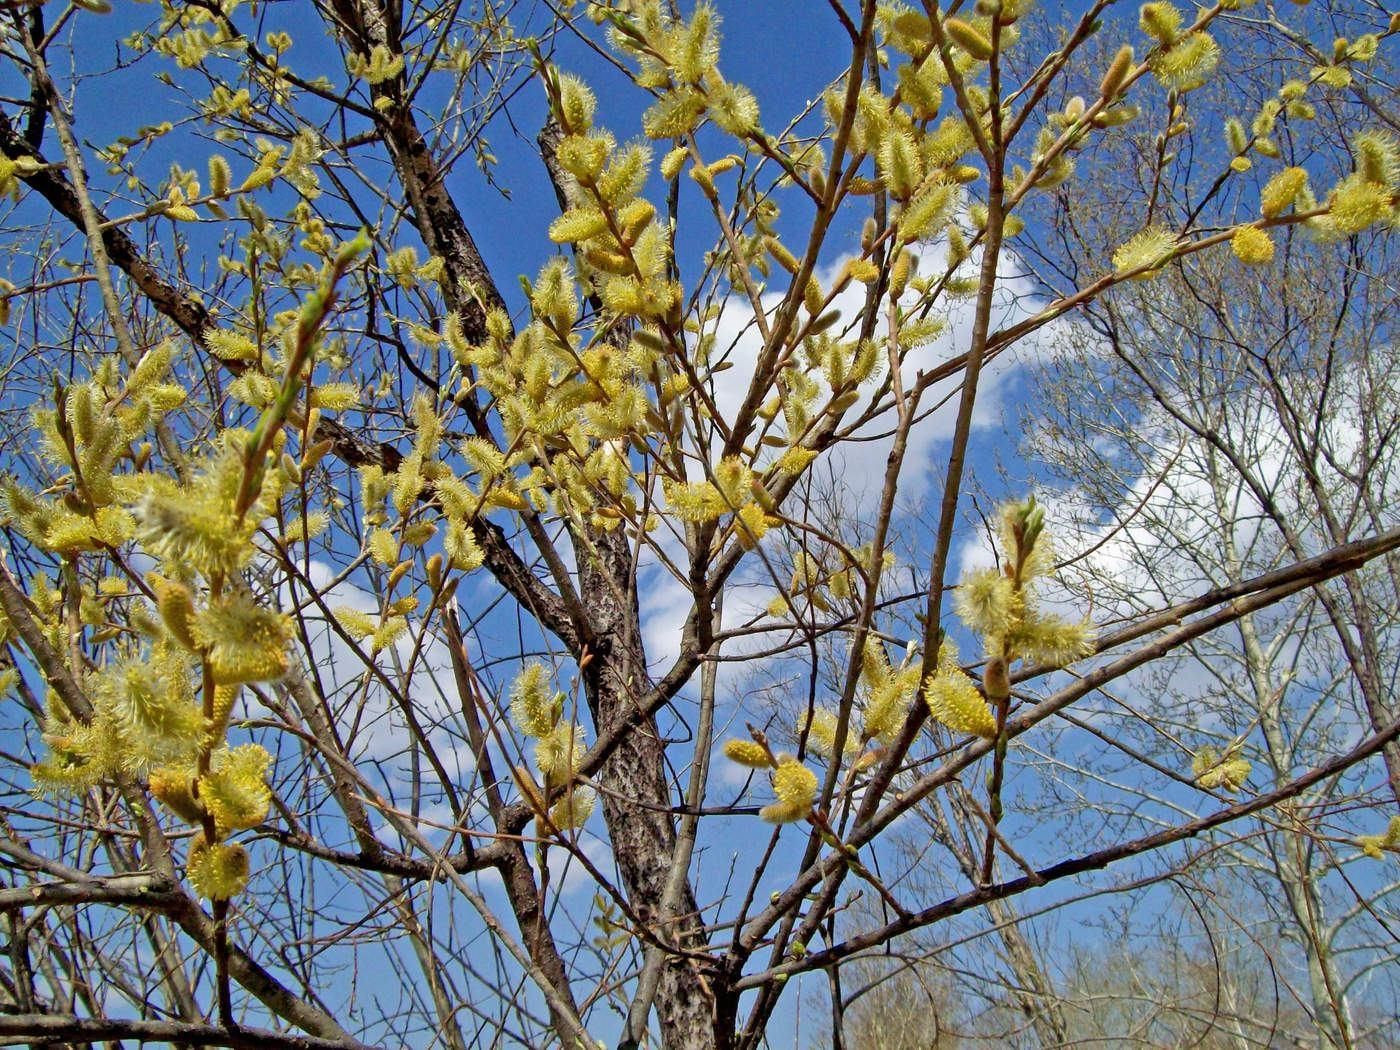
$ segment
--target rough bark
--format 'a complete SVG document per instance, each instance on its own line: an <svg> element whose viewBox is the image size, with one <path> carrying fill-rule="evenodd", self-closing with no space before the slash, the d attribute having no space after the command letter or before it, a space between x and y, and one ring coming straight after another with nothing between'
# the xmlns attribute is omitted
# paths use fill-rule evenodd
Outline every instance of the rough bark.
<svg viewBox="0 0 1400 1050"><path fill-rule="evenodd" d="M623 886L635 910L645 919L662 902L676 844L676 831L669 810L673 802L666 776L664 747L654 719L639 708L638 699L648 687L632 556L622 532L590 531L578 553L580 587L592 616L593 642L584 676L588 704L599 734L629 724L632 730L599 770L603 812ZM711 986L693 960L675 958L662 967L656 1002L664 1045L670 1050L706 1050L716 1045L715 997ZM687 882L678 898L674 929L657 931L683 949L700 947L700 918L692 887Z"/></svg>

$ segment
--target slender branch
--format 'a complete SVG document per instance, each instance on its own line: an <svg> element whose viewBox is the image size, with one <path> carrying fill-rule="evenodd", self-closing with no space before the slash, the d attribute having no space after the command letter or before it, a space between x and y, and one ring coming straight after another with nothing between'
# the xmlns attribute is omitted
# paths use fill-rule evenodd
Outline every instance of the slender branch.
<svg viewBox="0 0 1400 1050"><path fill-rule="evenodd" d="M1090 871L1103 869L1114 863L1180 842L1279 804L1380 752L1386 744L1400 737L1400 720L1395 721L1351 750L1324 763L1272 791L1221 809L1201 818L1042 868L1022 877L968 891L879 928L851 938L831 948L741 979L735 985L736 991L761 987L778 978L825 967L867 948L884 945L898 935L1033 888Z"/></svg>
<svg viewBox="0 0 1400 1050"><path fill-rule="evenodd" d="M261 1048L284 1048L288 1050L373 1050L370 1046L349 1037L340 1039L288 1034L266 1030L244 1028L234 1031L214 1026L184 1022L81 1017L51 1014L0 1014L0 1047L40 1041L88 1042L124 1039L189 1045L257 1050Z"/></svg>

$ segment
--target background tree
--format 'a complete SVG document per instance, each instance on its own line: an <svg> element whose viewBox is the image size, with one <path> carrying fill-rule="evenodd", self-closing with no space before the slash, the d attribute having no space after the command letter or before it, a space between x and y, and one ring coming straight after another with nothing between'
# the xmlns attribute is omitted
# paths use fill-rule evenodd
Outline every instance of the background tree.
<svg viewBox="0 0 1400 1050"><path fill-rule="evenodd" d="M1096 891L1091 873L1263 815L1327 835L1334 813L1308 793L1341 780L1361 806L1371 763L1400 733L1392 711L1370 703L1366 724L1234 802L1231 767L1208 763L1193 780L1135 753L1140 770L1181 795L1150 830L1119 821L1066 851L1080 820L1046 798L1037 828L1013 811L1056 718L1129 673L1300 594L1356 593L1362 569L1400 547L1395 528L1327 528L1312 545L1094 630L1081 608L1056 611L1046 507L1017 493L995 518L997 567L961 573L953 561L979 409L1001 354L1123 285L1225 254L1260 264L1295 226L1339 241L1394 222L1400 165L1393 135L1359 126L1336 173L1275 161L1274 125L1353 86L1395 30L1371 9L1297 77L1262 76L1260 115L1223 169L1179 151L1192 93L1231 60L1237 5L1143 8L1136 26L1095 2L1052 49L1018 43L1036 14L1023 2L947 10L832 4L806 27L834 58L821 101L777 116L720 61L717 12L634 1L539 10L351 0L271 5L228 1L126 7L3 4L7 82L0 179L11 194L5 442L15 476L0 491L9 549L0 582L12 704L6 822L7 1038L310 1046L525 1044L748 1047L764 1042L790 982L819 972L832 990L839 1041L842 973L916 930L952 931L1022 893L1048 907ZM1117 208L1128 228L1085 245L1082 274L1052 295L1022 274L1014 248L1038 202L1144 120L1154 124L1146 187ZM559 246L516 291L471 232L486 205L465 187L469 154L484 185L537 186L538 241ZM885 845L917 807L951 798L962 854L928 872ZM1164 187L1231 185L1250 154L1269 172L1240 223L1165 208ZM542 126L534 169L495 155L483 137L529 114ZM864 496L852 514L824 514L816 479L844 464ZM1122 44L1080 95L1076 56L1106 33ZM104 99L141 92L136 128L100 124ZM635 88L597 92L568 68L588 63ZM764 704L737 689L734 664L763 667ZM1379 638L1360 638L1357 675L1380 673ZM1291 44L1303 48L1317 27L1301 17Z"/></svg>
<svg viewBox="0 0 1400 1050"><path fill-rule="evenodd" d="M1084 499L1079 511L1103 533L1093 552L1065 570L1071 589L1127 616L1140 603L1244 578L1343 536L1393 528L1395 356L1386 319L1393 310L1390 247L1385 237L1329 244L1290 235L1258 279L1205 261L1138 292L1111 295L1087 310L1079 346L1049 377L1054 423L1035 427L1041 450ZM1103 712L1114 740L1127 739L1171 765L1184 748L1228 783L1231 759L1276 783L1347 737L1390 717L1397 601L1393 557L1368 571L1239 620L1235 634L1202 639L1160 666L1129 706ZM1316 837L1316 824L1275 821L1210 860L1259 890L1256 905L1237 899L1253 922L1273 922L1305 962L1296 997L1306 1004L1323 1045L1354 1045L1348 989L1369 987L1373 973L1394 961L1354 946L1385 942L1347 923L1384 921L1386 879L1360 887L1338 870L1355 859ZM1355 86L1355 96L1308 115L1323 141L1338 138L1348 115L1362 110L1386 118L1394 96ZM1357 783L1342 777L1300 800L1307 810L1339 813L1333 841L1372 830L1349 823ZM1065 195L1060 202L1061 250L1107 219L1101 205ZM1213 203L1166 191L1162 208L1232 213L1246 205L1227 189ZM1326 156L1295 136L1295 119L1280 134L1286 162L1325 166ZM1226 152L1236 91L1223 93L1215 108ZM1051 248L1043 258L1063 274L1071 259ZM1200 133L1191 148L1206 153L1214 144ZM1120 192L1109 178L1099 185L1107 197Z"/></svg>
<svg viewBox="0 0 1400 1050"><path fill-rule="evenodd" d="M1118 517L1091 554L1065 571L1073 593L1092 592L1103 608L1126 612L1150 595L1181 594L1249 576L1290 559L1289 541L1320 544L1327 523L1365 533L1389 527L1394 456L1390 402L1396 364L1366 305L1365 278L1331 250L1299 249L1274 281L1246 282L1202 266L1186 279L1170 282L1161 325L1119 315L1117 349L1076 381L1061 371L1056 384L1068 427L1046 438L1058 465L1085 468L1085 446L1068 433L1094 428L1097 473L1074 474L1097 479L1081 489L1094 522L1110 499ZM1117 708L1099 712L1098 730L1175 766L1191 754L1197 770L1237 789L1247 779L1278 783L1368 727L1371 717L1368 682L1389 680L1395 667L1396 577L1382 559L1347 592L1306 593L1238 621L1233 634L1202 639L1162 664ZM1381 960L1347 945L1377 944L1376 931L1346 930L1347 922L1371 923L1388 913L1384 883L1340 874L1365 864L1337 844L1374 830L1355 818L1367 782L1341 776L1297 799L1301 812L1334 812L1334 827L1296 820L1263 820L1255 834L1226 843L1206 862L1257 888L1256 919L1276 912L1280 931L1306 962L1307 1000L1316 1022L1336 1045L1348 1045L1346 991ZM1119 411L1135 416L1131 435L1102 415L1082 414L1086 390L1111 391ZM1197 364L1201 352L1247 362L1242 375L1217 385ZM1374 626L1376 680L1363 657L1352 664L1346 651L1361 632L1357 624ZM1123 487L1134 455L1143 470ZM1304 271L1320 275L1309 289L1300 280Z"/></svg>

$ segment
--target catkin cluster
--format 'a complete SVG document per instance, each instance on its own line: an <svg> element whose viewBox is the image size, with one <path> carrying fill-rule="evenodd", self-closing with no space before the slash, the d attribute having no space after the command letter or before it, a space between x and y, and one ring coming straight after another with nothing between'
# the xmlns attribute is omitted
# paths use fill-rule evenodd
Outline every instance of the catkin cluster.
<svg viewBox="0 0 1400 1050"><path fill-rule="evenodd" d="M240 892L248 878L248 856L229 836L262 824L269 812L271 756L259 743L228 744L229 718L243 685L280 679L288 670L291 620L255 590L247 572L257 553L253 534L260 523L280 521L283 495L327 451L324 443L310 443L298 462L287 451L286 423L295 410L303 413L303 435L315 435L320 403L344 403L346 391L309 381L317 362L318 333L333 298L335 283L367 245L362 237L338 249L322 277L323 284L277 328L275 349L267 353L233 333L210 336L210 346L245 363L244 379L257 374L269 386L252 432L230 426L204 448L178 449L164 426L188 394L175 377L176 344L164 342L132 362L124 375L113 354L87 380L55 388L53 403L34 412L43 455L61 482L35 494L9 479L0 484L0 516L36 547L54 554L65 568L62 588L40 579L30 597L46 628L50 650L66 667L45 669L51 678L61 673L79 687L84 703L61 691L50 692L43 735L49 751L32 769L37 790L78 793L110 781L130 787L144 778L155 798L197 830L187 857L190 883L204 897L221 902ZM308 515L300 515L282 542L306 542L313 529ZM131 572L130 550L140 550L156 567L140 577ZM162 434L162 453L179 461L155 467L151 435ZM84 632L93 649L89 658L78 645ZM91 582L103 565L115 573Z"/></svg>
<svg viewBox="0 0 1400 1050"><path fill-rule="evenodd" d="M584 733L580 725L564 717L564 693L550 691L547 671L541 663L533 662L522 668L512 685L509 710L512 723L521 734L534 741L534 759L543 781L544 795L535 799L541 813L547 805L548 820L557 830L581 829L593 811L596 801L594 789L574 783L585 752ZM539 795L532 779L522 771L521 782L532 795Z"/></svg>

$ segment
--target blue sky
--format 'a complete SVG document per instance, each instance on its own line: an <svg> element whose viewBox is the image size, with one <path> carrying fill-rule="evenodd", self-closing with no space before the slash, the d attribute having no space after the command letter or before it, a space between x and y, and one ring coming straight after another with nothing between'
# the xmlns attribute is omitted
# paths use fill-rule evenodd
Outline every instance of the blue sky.
<svg viewBox="0 0 1400 1050"><path fill-rule="evenodd" d="M499 118L490 130L491 148L499 160L493 178L511 191L505 197L467 162L450 176L454 193L508 303L522 305L516 275L532 275L555 250L544 233L558 208L532 144L545 109L538 85L530 84L511 107L512 122ZM750 85L759 97L766 117L777 122L815 97L844 67L842 40L828 7L817 2L760 2L723 4L725 46L720 66L727 76ZM168 67L148 58L118 77L85 83L78 93L78 132L96 144L130 132L153 119L143 108L155 69ZM554 58L562 68L582 74L605 100L598 119L622 140L637 134L638 118L647 100L619 73L576 39L560 38ZM1012 494L1019 494L1020 472L1013 441L998 425L1000 408L1013 408L1033 393L1016 374L997 376L990 411L974 441L972 472L994 500L1006 493L995 467L999 461L1013 464ZM707 822L696 888L702 901L713 896L729 875L735 843L758 838L754 817ZM933 495L947 450L933 428L910 471L925 469L923 489L908 492L901 524L908 529L913 554L921 554L930 526L918 502ZM296 5L269 5L269 29L284 17L298 39L287 59L302 72L339 72L339 61L317 29L303 25ZM648 594L653 622L653 658L659 658L676 607L666 605L663 588ZM774 1045L796 1045L800 988L790 989L773 1033ZM190 148L190 138L177 135L158 147L155 155L201 169L206 150ZM110 40L95 34L78 52L97 69L110 58ZM853 245L859 219L850 218L831 240L833 252ZM848 468L857 487L867 479L870 462L879 462L878 450ZM152 8L132 6L112 17L112 26L148 17ZM682 238L683 267L708 245ZM787 874L779 863L761 890L783 887ZM728 797L734 789L720 769L716 777L715 798ZM581 919L589 895L582 891L565 902ZM515 630L515 621L506 616L489 626L504 638ZM1030 824L1025 830L1031 847L1051 848L1059 843L1038 840ZM745 803L767 801L762 785ZM684 189L693 207L695 190L687 184ZM220 232L212 223L204 233L211 237ZM795 842L799 831L785 832Z"/></svg>

